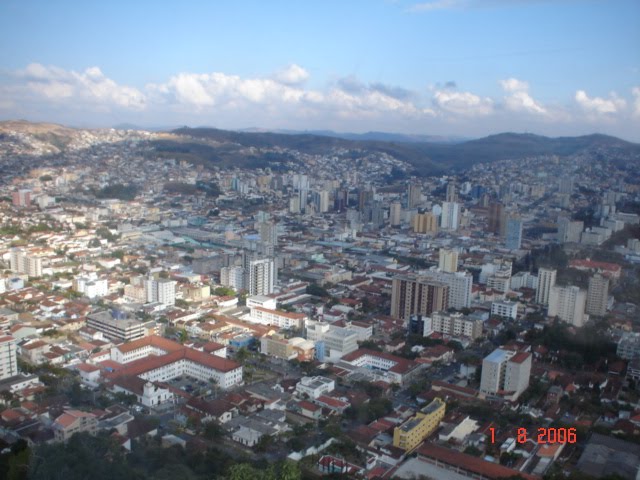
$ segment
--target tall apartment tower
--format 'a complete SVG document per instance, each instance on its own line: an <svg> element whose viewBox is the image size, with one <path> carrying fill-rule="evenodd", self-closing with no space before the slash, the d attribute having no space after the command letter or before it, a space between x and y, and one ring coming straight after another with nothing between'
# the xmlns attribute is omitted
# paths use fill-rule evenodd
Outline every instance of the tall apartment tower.
<svg viewBox="0 0 640 480"><path fill-rule="evenodd" d="M245 287L250 296L257 295L268 295L274 292L277 279L277 271L274 258L249 259L249 256L246 256L245 279Z"/></svg>
<svg viewBox="0 0 640 480"><path fill-rule="evenodd" d="M446 272L457 272L458 266L458 252L455 250L441 248L439 251L439 270Z"/></svg>
<svg viewBox="0 0 640 480"><path fill-rule="evenodd" d="M411 315L417 314L428 315L434 312L447 310L448 306L449 287L445 283L420 277L408 276L398 276L393 278L392 287L391 316L408 321Z"/></svg>
<svg viewBox="0 0 640 480"><path fill-rule="evenodd" d="M609 279L601 274L596 274L590 278L587 295L587 299L586 312L591 315L600 316L604 316L606 313L608 301L609 285Z"/></svg>
<svg viewBox="0 0 640 480"><path fill-rule="evenodd" d="M536 303L544 305L549 305L549 298L552 286L555 286L556 281L556 277L557 271L554 269L540 268L538 274L538 279L536 293Z"/></svg>
<svg viewBox="0 0 640 480"><path fill-rule="evenodd" d="M520 249L522 241L522 228L523 224L521 218L514 216L509 216L507 220L506 227L506 240L505 244L508 249L512 250L516 250Z"/></svg>
<svg viewBox="0 0 640 480"><path fill-rule="evenodd" d="M277 231L277 225L274 223L269 221L259 222L259 228L260 240L264 243L270 245L277 245L278 240Z"/></svg>
<svg viewBox="0 0 640 480"><path fill-rule="evenodd" d="M2 336L0 339L0 380L12 377L18 375L17 360L17 341L11 336Z"/></svg>
<svg viewBox="0 0 640 480"><path fill-rule="evenodd" d="M446 193L446 202L456 203L457 201L457 197L456 186L455 182L450 182L447 184Z"/></svg>
<svg viewBox="0 0 640 480"><path fill-rule="evenodd" d="M557 316L563 321L568 323L576 327L583 327L585 320L585 313L587 293L576 286L567 286L567 287L553 286L549 296L549 301L548 316L553 317Z"/></svg>
<svg viewBox="0 0 640 480"><path fill-rule="evenodd" d="M499 348L495 350L483 360L480 389L481 395L505 395L514 400L528 388L532 361L531 353L525 352L516 352Z"/></svg>
<svg viewBox="0 0 640 480"><path fill-rule="evenodd" d="M230 266L221 268L220 273L220 284L234 289L237 292L239 292L245 288L244 279L244 268L240 266Z"/></svg>
<svg viewBox="0 0 640 480"><path fill-rule="evenodd" d="M411 181L408 185L407 190L407 206L409 209L414 208L421 203L422 197L421 189L421 185L415 181Z"/></svg>
<svg viewBox="0 0 640 480"><path fill-rule="evenodd" d="M22 189L17 191L13 192L12 197L12 201L14 206L19 207L24 207L28 206L31 202L31 190L26 189Z"/></svg>
<svg viewBox="0 0 640 480"><path fill-rule="evenodd" d="M393 227L400 226L401 222L401 215L402 211L401 207L401 203L397 201L391 203L390 208L390 225Z"/></svg>
<svg viewBox="0 0 640 480"><path fill-rule="evenodd" d="M13 272L26 274L30 277L39 277L43 275L42 266L42 258L32 255L30 255L20 248L12 248L10 254L10 268Z"/></svg>
<svg viewBox="0 0 640 480"><path fill-rule="evenodd" d="M442 208L441 221L441 228L444 230L449 230L453 231L457 230L459 226L460 216L460 204L453 202L443 202Z"/></svg>
<svg viewBox="0 0 640 480"><path fill-rule="evenodd" d="M161 278L157 279L150 277L145 280L145 290L147 303L160 303L164 305L175 305L175 294L177 282L172 280Z"/></svg>
<svg viewBox="0 0 640 480"><path fill-rule="evenodd" d="M487 228L488 232L499 235L501 231L501 221L503 217L503 213L504 207L502 203L498 202L491 202L489 205L489 210L488 223Z"/></svg>
<svg viewBox="0 0 640 480"><path fill-rule="evenodd" d="M413 229L414 233L436 233L438 230L438 222L437 217L432 213L428 212L421 214L417 214L413 217L412 222Z"/></svg>

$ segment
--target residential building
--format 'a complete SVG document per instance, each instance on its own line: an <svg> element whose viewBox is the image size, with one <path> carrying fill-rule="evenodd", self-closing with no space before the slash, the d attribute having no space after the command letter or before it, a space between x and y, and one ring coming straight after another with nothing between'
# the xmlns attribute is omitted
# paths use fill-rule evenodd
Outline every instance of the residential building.
<svg viewBox="0 0 640 480"><path fill-rule="evenodd" d="M445 402L439 398L435 398L434 400L415 414L415 416L409 419L399 426L394 428L393 446L401 449L407 452L411 452L417 447L430 435L437 429L445 414L446 406Z"/></svg>
<svg viewBox="0 0 640 480"><path fill-rule="evenodd" d="M279 310L273 310L257 306L250 309L250 315L244 318L251 322L269 325L284 329L296 329L300 330L304 327L304 323L307 318L306 314L291 312L287 312Z"/></svg>
<svg viewBox="0 0 640 480"><path fill-rule="evenodd" d="M14 206L19 207L26 207L30 205L31 201L31 190L26 189L22 189L12 193L12 201Z"/></svg>
<svg viewBox="0 0 640 480"><path fill-rule="evenodd" d="M617 356L621 358L626 360L630 360L636 358L640 358L640 333L629 333L622 334L622 336L618 342L617 349Z"/></svg>
<svg viewBox="0 0 640 480"><path fill-rule="evenodd" d="M510 216L507 218L506 229L506 239L505 246L510 250L516 250L520 249L522 241L522 235L523 223L521 218L514 216Z"/></svg>
<svg viewBox="0 0 640 480"><path fill-rule="evenodd" d="M402 212L401 203L396 201L391 203L390 208L390 215L389 217L390 221L390 225L394 227L401 225L401 216Z"/></svg>
<svg viewBox="0 0 640 480"><path fill-rule="evenodd" d="M245 288L244 282L245 274L244 268L240 266L221 267L220 274L220 284L234 289L237 292L239 292Z"/></svg>
<svg viewBox="0 0 640 480"><path fill-rule="evenodd" d="M281 334L274 334L260 338L261 353L266 355L271 356L285 360L289 360L296 359L300 361L312 361L315 356L315 342L298 337L288 338Z"/></svg>
<svg viewBox="0 0 640 480"><path fill-rule="evenodd" d="M517 318L518 308L518 302L502 301L493 301L491 307L491 315L499 316L506 318L510 318L514 320Z"/></svg>
<svg viewBox="0 0 640 480"><path fill-rule="evenodd" d="M108 283L107 279L100 279L95 276L82 276L74 278L73 287L75 291L82 294L86 297L91 299L105 296L109 293L108 288Z"/></svg>
<svg viewBox="0 0 640 480"><path fill-rule="evenodd" d="M414 216L412 220L412 225L414 233L438 233L438 220L437 216L432 213L428 212L426 213L419 213Z"/></svg>
<svg viewBox="0 0 640 480"><path fill-rule="evenodd" d="M446 310L449 306L448 302L449 296L449 286L442 282L422 277L408 276L405 275L394 277L392 281L392 289L391 316L403 319L408 320L411 315L418 314L428 315L434 312Z"/></svg>
<svg viewBox="0 0 640 480"><path fill-rule="evenodd" d="M558 243L579 243L580 241L581 235L584 229L584 221L572 221L567 217L558 217Z"/></svg>
<svg viewBox="0 0 640 480"><path fill-rule="evenodd" d="M453 202L443 202L442 208L441 219L440 225L443 230L447 230L454 231L458 229L460 221L460 204Z"/></svg>
<svg viewBox="0 0 640 480"><path fill-rule="evenodd" d="M12 248L10 252L10 267L12 271L17 273L26 274L30 277L38 277L42 276L43 272L42 258L38 256L26 252L22 249L18 248Z"/></svg>
<svg viewBox="0 0 640 480"><path fill-rule="evenodd" d="M408 183L407 196L407 206L409 209L414 208L421 204L422 200L421 186L418 182L412 181Z"/></svg>
<svg viewBox="0 0 640 480"><path fill-rule="evenodd" d="M95 435L97 431L98 420L96 416L92 413L69 409L55 419L52 425L56 441L63 442L68 440L74 433L87 432L92 435Z"/></svg>
<svg viewBox="0 0 640 480"><path fill-rule="evenodd" d="M159 303L166 306L175 305L176 281L163 278L156 279L152 277L148 277L145 281L144 286L145 284L146 301L149 303Z"/></svg>
<svg viewBox="0 0 640 480"><path fill-rule="evenodd" d="M16 340L11 336L7 335L5 336L0 336L0 380L2 380L18 375L17 358L17 349Z"/></svg>
<svg viewBox="0 0 640 480"><path fill-rule="evenodd" d="M461 309L470 307L471 303L473 282L473 277L471 273L465 271L461 272L449 272L445 271L429 270L421 275L430 281L443 283L448 286L447 308Z"/></svg>
<svg viewBox="0 0 640 480"><path fill-rule="evenodd" d="M560 287L562 286L553 286L549 298L548 316L553 317L557 316L562 320L576 327L582 327L588 317L585 313L587 296L586 292L575 286Z"/></svg>
<svg viewBox="0 0 640 480"><path fill-rule="evenodd" d="M468 316L458 313L435 312L429 317L422 317L422 328L420 332L425 336L429 336L434 333L458 337L466 337L474 340L482 336L483 326L482 320L469 318ZM411 321L417 321L416 316L412 316Z"/></svg>
<svg viewBox="0 0 640 480"><path fill-rule="evenodd" d="M530 376L532 357L530 353L526 352L517 352L498 348L483 359L480 389L481 394L487 396L503 396L508 399L514 401L528 388Z"/></svg>
<svg viewBox="0 0 640 480"><path fill-rule="evenodd" d="M274 258L250 259L246 254L245 278L245 289L248 290L249 295L268 295L274 292L277 279L277 273Z"/></svg>
<svg viewBox="0 0 640 480"><path fill-rule="evenodd" d="M452 273L457 272L458 266L458 252L455 250L441 248L439 251L439 263L438 267L440 271Z"/></svg>
<svg viewBox="0 0 640 480"><path fill-rule="evenodd" d="M556 277L557 271L554 269L544 268L540 268L538 272L538 280L536 290L536 303L544 305L548 305L549 303L550 293L552 288L556 283Z"/></svg>
<svg viewBox="0 0 640 480"><path fill-rule="evenodd" d="M497 202L493 202L489 204L489 209L488 224L487 228L489 232L498 235L501 233L501 225L503 218L504 204Z"/></svg>
<svg viewBox="0 0 640 480"><path fill-rule="evenodd" d="M587 295L586 313L597 316L603 316L606 314L608 303L609 283L609 279L603 275L599 274L594 274L589 280Z"/></svg>

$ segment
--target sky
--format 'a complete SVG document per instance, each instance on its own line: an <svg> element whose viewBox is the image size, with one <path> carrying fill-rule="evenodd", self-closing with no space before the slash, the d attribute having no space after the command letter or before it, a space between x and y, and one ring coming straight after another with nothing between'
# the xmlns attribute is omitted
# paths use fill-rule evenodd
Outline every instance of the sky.
<svg viewBox="0 0 640 480"><path fill-rule="evenodd" d="M304 0L132 1L0 0L0 120L22 119L85 127L107 127L127 123L145 127L206 126L229 129L249 128L354 132L378 131L431 135L476 137L508 131L558 136L605 133L640 143L640 0Z"/></svg>

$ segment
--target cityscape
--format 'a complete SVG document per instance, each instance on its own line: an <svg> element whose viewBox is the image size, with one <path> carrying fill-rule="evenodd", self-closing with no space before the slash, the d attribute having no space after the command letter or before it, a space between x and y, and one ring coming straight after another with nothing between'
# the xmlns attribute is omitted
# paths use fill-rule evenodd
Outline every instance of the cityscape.
<svg viewBox="0 0 640 480"><path fill-rule="evenodd" d="M164 37L153 36L167 63L145 63L145 55L157 55L141 39L156 27L137 25L141 6L84 7L71 15L73 1L57 12L43 2L0 5L0 38L13 40L16 49L0 47L0 346L0 479L173 479L204 480L393 479L630 480L640 477L640 142L640 82L638 78L638 5L631 2L477 2L473 0L433 0L305 7L276 5L201 6L201 15L176 11L175 54ZM424 46L400 52L411 31L424 43L440 23L475 28L490 17L515 19L530 14L511 50L495 49L493 34L478 40L483 55L455 42L422 62L447 67L477 95L442 77L416 88L409 66ZM566 37L551 20L548 35L558 48L525 39L535 20L551 12L601 24L602 49L586 54L566 38L588 40L592 34L572 25ZM376 25L388 16L388 34L398 60L387 71L378 33L362 25L362 39L328 10L349 16L353 8L372 9L360 18ZM311 31L296 44L277 29L302 17ZM576 61L551 82L551 67L570 51ZM142 12L166 27L168 6L160 1L159 12ZM87 33L87 46L66 47L68 37ZM113 64L102 36L113 39L120 67ZM227 53L216 36L238 31ZM548 63L547 78L535 76L539 55ZM202 65L209 47L221 71ZM244 44L245 36L267 32L263 43ZM247 13L248 26L220 21ZM330 42L346 35L354 41L342 50ZM190 38L186 14L205 43ZM62 24L46 49L53 17ZM365 38L376 45L357 61ZM331 68L321 61L322 53L336 54ZM279 57L280 48L309 68ZM103 15L89 35L85 21ZM133 43L124 49L112 27ZM486 66L469 75L458 65ZM571 86L573 64L582 84ZM506 21L497 31L512 32Z"/></svg>

